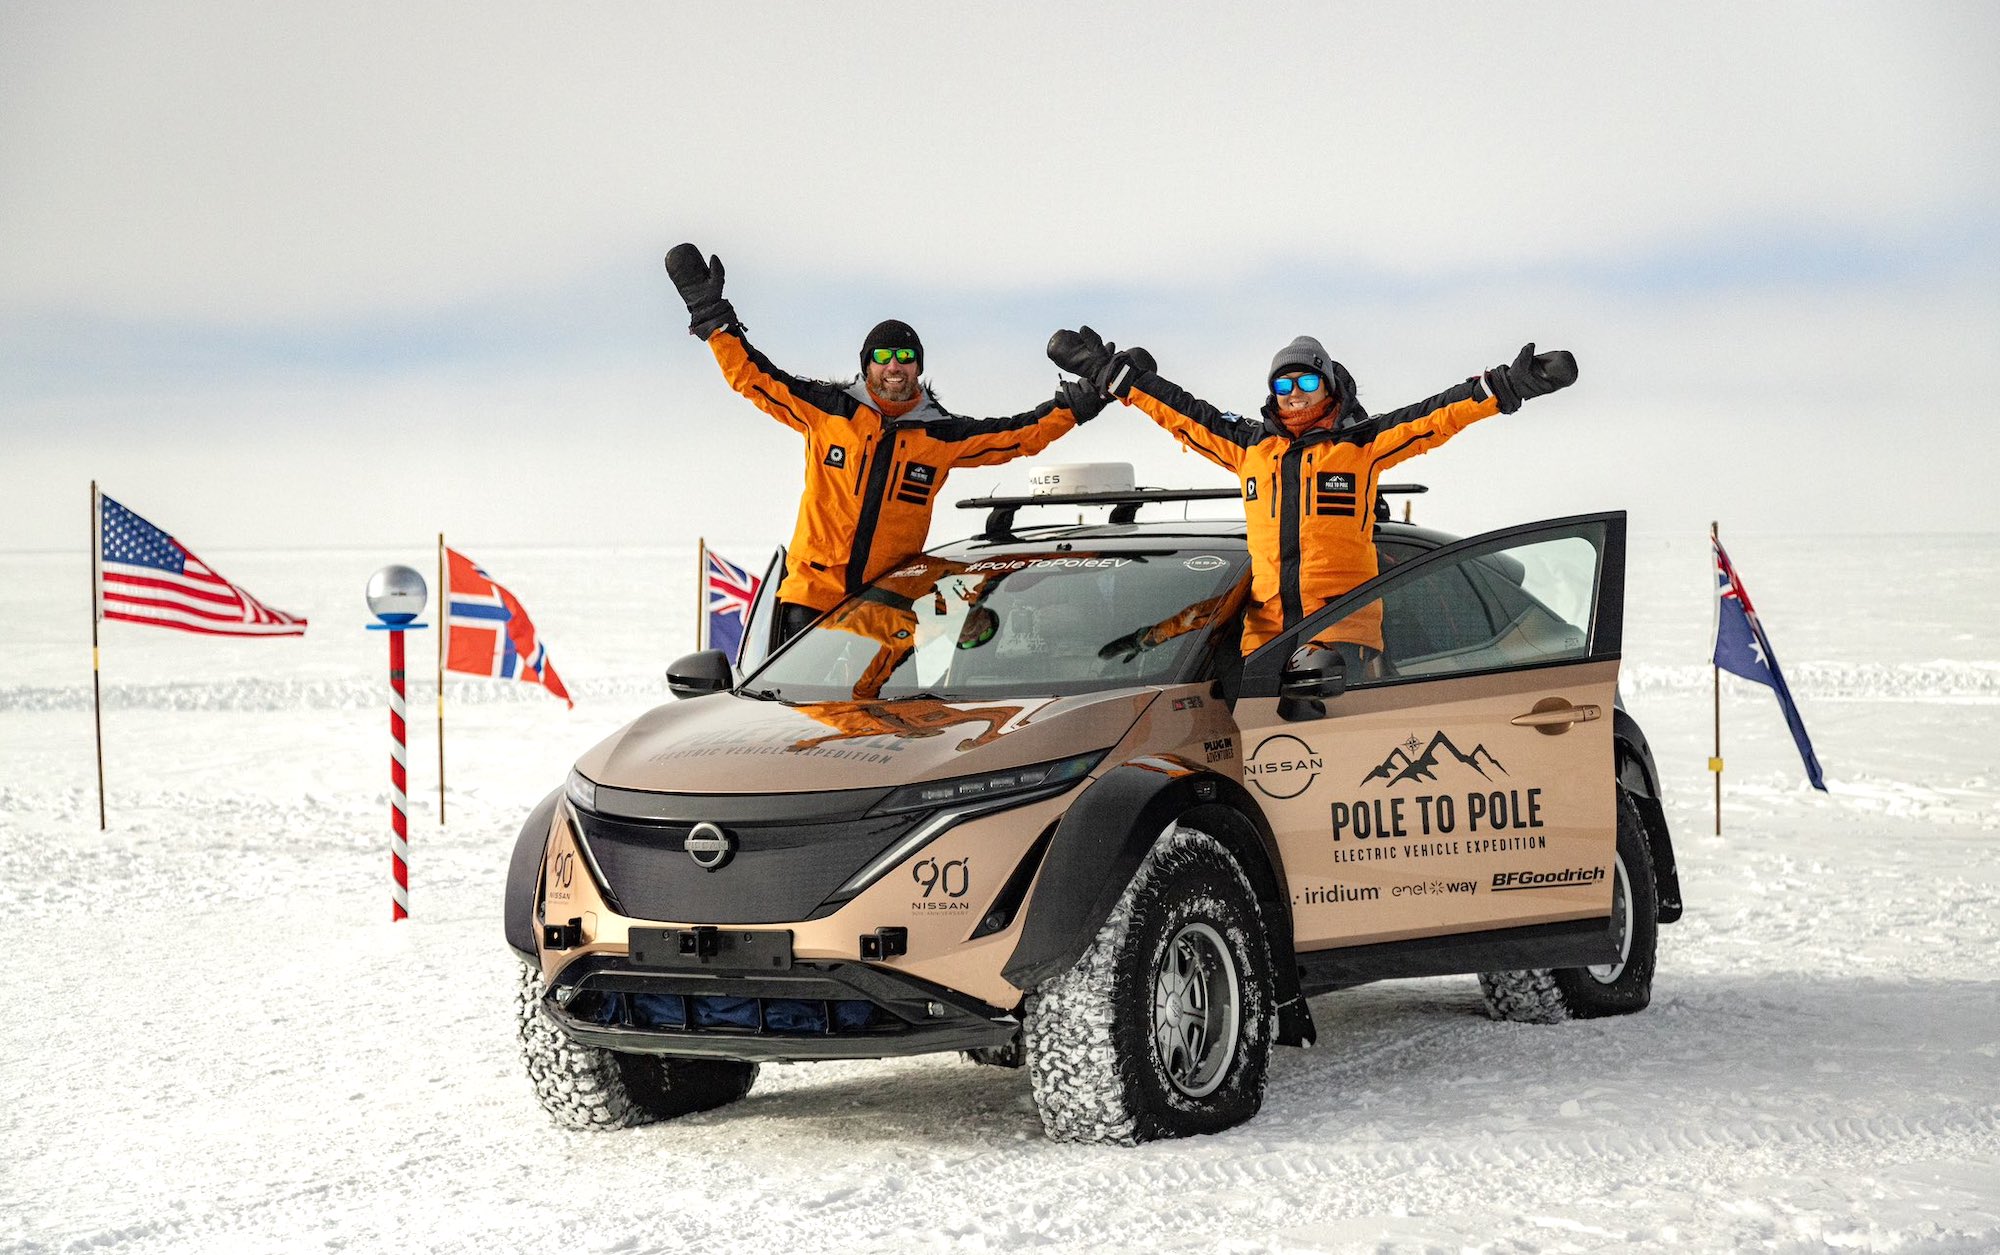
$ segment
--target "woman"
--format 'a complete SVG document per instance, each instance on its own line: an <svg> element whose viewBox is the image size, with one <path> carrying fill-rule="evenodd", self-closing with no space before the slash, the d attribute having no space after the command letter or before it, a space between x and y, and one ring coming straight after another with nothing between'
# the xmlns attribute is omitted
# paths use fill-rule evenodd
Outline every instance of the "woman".
<svg viewBox="0 0 2000 1255"><path fill-rule="evenodd" d="M1253 572L1241 648L1246 655L1378 572L1372 533L1379 476L1384 470L1436 447L1481 418L1517 411L1522 401L1566 387L1576 379L1576 361L1568 351L1537 355L1528 343L1511 364L1499 366L1416 404L1371 417L1359 402L1351 375L1317 340L1302 335L1276 354L1267 373L1267 395L1257 420L1225 412L1160 377L1145 349L1118 350L1088 327L1054 333L1047 348L1051 361L1096 385L1102 394L1139 408L1188 446L1237 476L1242 488ZM1381 650L1379 602L1327 629L1316 643L1347 646L1351 668Z"/></svg>

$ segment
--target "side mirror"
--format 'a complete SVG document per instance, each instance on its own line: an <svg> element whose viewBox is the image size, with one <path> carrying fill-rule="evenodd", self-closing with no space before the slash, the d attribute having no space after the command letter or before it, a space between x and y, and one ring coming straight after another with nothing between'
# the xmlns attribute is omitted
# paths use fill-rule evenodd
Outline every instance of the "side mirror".
<svg viewBox="0 0 2000 1255"><path fill-rule="evenodd" d="M1280 675L1280 697L1303 699L1320 699L1337 697L1344 693L1347 683L1345 661L1337 651L1315 649L1303 651L1292 659Z"/></svg>
<svg viewBox="0 0 2000 1255"><path fill-rule="evenodd" d="M725 651L712 649L689 654L669 664L666 673L669 688L676 698L690 698L728 689L733 684L733 674Z"/></svg>

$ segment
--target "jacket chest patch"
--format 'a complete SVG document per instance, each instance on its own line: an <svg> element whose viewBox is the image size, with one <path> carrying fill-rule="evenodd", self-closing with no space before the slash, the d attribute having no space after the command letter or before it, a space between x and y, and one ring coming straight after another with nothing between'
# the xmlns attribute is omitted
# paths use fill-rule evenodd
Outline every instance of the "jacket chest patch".
<svg viewBox="0 0 2000 1255"><path fill-rule="evenodd" d="M1247 501L1256 501L1258 497L1258 480L1254 477L1244 479L1243 497Z"/></svg>
<svg viewBox="0 0 2000 1255"><path fill-rule="evenodd" d="M843 470L848 464L848 450L843 446L836 445L829 448L823 460L824 465Z"/></svg>
<svg viewBox="0 0 2000 1255"><path fill-rule="evenodd" d="M1357 499L1355 474L1351 472L1319 472L1314 475L1314 514L1324 516L1353 517L1356 513Z"/></svg>
<svg viewBox="0 0 2000 1255"><path fill-rule="evenodd" d="M898 500L912 505L928 505L938 478L938 467L914 462L904 464L895 495Z"/></svg>

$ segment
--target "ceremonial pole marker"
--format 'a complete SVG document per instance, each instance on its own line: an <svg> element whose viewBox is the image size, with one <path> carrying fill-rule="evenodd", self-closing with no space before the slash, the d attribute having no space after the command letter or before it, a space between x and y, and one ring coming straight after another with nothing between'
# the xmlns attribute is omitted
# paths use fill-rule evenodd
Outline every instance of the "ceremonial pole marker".
<svg viewBox="0 0 2000 1255"><path fill-rule="evenodd" d="M369 580L366 593L369 608L382 621L367 628L389 632L391 760L391 785L392 923L409 917L408 860L406 679L404 633L428 626L415 621L427 601L427 588L421 574L409 566L391 565L378 570Z"/></svg>

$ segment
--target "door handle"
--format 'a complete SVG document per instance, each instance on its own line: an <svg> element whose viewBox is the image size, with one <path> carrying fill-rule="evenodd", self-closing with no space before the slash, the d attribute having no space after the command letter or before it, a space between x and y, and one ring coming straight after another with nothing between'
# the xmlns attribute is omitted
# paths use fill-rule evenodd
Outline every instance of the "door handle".
<svg viewBox="0 0 2000 1255"><path fill-rule="evenodd" d="M1593 721L1601 718L1601 708L1595 704L1573 705L1563 698L1556 697L1539 700L1530 712L1516 716L1509 721L1514 726L1531 727L1547 735L1558 735L1568 730L1575 723Z"/></svg>

